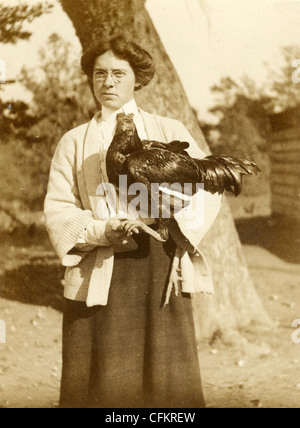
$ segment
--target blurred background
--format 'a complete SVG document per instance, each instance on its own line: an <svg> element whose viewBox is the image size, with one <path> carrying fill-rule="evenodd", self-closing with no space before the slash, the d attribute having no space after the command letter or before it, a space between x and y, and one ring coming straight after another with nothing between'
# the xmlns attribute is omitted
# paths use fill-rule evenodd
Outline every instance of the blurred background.
<svg viewBox="0 0 300 428"><path fill-rule="evenodd" d="M177 71L212 152L253 157L263 172L255 179L245 181L243 192L238 198L227 196L241 241L245 249L249 268L258 287L269 268L273 275L265 280L261 295L268 310L277 322L290 322L286 311L295 308L295 299L299 297L299 279L300 168L300 1L255 0L251 2L242 0L206 0L147 0L146 7L166 49ZM42 212L51 159L58 141L66 131L89 120L95 112L95 104L86 80L79 68L81 46L71 22L58 1L41 2L33 0L22 1L0 0L0 181L0 229L2 257L0 261L0 298L62 310L61 284L63 271L48 241ZM37 319L30 319L31 325L38 327L44 316L41 311ZM271 289L278 266L278 290ZM286 294L285 285L293 287L293 296ZM12 10L7 8L15 5L23 7ZM2 302L8 316L10 309ZM47 277L47 292L43 289ZM262 251L252 252L258 246ZM264 268L258 262L264 259Z"/></svg>
<svg viewBox="0 0 300 428"><path fill-rule="evenodd" d="M300 85L291 78L298 72L293 62L300 57L300 28L298 22L300 7L299 1L271 1L257 0L250 4L244 1L230 1L213 0L202 2L195 0L148 0L146 6L168 53L181 79L189 99L213 153L227 153L254 157L263 172L258 179L246 181L242 202L230 197L235 219L251 215L270 215L271 209L270 160L276 163L277 177L288 165L281 156L272 152L272 141L278 137L272 135L272 115L296 108L300 102ZM36 18L23 19L22 30L26 34L19 37L11 31L3 31L5 24L5 12L1 13L0 56L6 66L6 84L2 83L0 91L1 131L1 226L5 231L14 229L16 219L28 223L33 222L31 213L41 211L47 183L50 161L57 143L64 132L90 118L96 109L86 81L79 69L81 46L71 22L57 1L48 7L44 1L44 9L39 11ZM294 192L289 200L282 198L280 187L277 186L275 209L281 213L284 203L291 204ZM297 165L284 178L290 190L296 186ZM15 2L2 0L1 7L12 6ZM39 1L31 0L24 3L34 7Z"/></svg>

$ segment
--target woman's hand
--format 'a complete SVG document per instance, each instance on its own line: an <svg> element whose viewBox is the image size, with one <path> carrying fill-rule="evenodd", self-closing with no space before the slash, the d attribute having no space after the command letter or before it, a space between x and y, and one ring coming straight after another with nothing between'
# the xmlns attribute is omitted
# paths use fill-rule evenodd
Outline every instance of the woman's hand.
<svg viewBox="0 0 300 428"><path fill-rule="evenodd" d="M114 245L127 244L128 240L128 237L125 229L121 220L119 219L111 219L107 221L105 229L105 234L107 239Z"/></svg>

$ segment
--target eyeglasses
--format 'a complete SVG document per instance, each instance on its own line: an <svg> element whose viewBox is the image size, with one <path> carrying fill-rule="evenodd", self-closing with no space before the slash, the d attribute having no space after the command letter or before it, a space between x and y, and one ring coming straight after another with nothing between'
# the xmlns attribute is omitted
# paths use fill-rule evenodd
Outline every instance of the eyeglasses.
<svg viewBox="0 0 300 428"><path fill-rule="evenodd" d="M108 76L110 76L115 84L116 84L120 83L123 78L126 77L126 72L119 70L115 70L108 72L101 70L96 70L94 73L94 78L96 81L103 82L107 80L108 78Z"/></svg>

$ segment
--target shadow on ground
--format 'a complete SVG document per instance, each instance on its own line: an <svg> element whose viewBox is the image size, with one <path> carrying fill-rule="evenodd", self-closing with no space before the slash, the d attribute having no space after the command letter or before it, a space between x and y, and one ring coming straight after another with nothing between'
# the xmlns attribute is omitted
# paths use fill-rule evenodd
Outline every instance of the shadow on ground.
<svg viewBox="0 0 300 428"><path fill-rule="evenodd" d="M42 246L44 249L53 250L53 248L50 242L48 233L45 227L41 225L38 226L34 224L28 226L17 227L11 232L0 232L0 238L1 246L22 248L27 247L38 247Z"/></svg>
<svg viewBox="0 0 300 428"><path fill-rule="evenodd" d="M63 309L63 288L61 282L63 275L62 268L56 263L51 263L41 260L41 263L32 263L18 267L19 268L5 272L0 278L1 287L0 292L0 297L15 301L18 301L22 303L31 304L42 306L48 306L60 311Z"/></svg>
<svg viewBox="0 0 300 428"><path fill-rule="evenodd" d="M235 220L236 227L242 244L251 245L257 245L262 247L284 260L291 263L300 263L300 235L299 228L296 224L284 222L281 218L269 217L259 217Z"/></svg>
<svg viewBox="0 0 300 428"><path fill-rule="evenodd" d="M62 281L65 270L56 256L52 247L45 228L31 230L17 230L11 234L0 235L0 249L2 256L0 263L0 297L20 302L42 306L48 306L60 311L63 307L63 292ZM283 225L280 220L269 217L255 217L257 218L240 219L235 222L242 244L261 246L284 260L293 263L300 263L300 235L298 229L293 225Z"/></svg>
<svg viewBox="0 0 300 428"><path fill-rule="evenodd" d="M0 275L0 297L23 303L44 306L48 306L60 311L63 309L63 293L62 280L64 276L64 270L49 241L47 233L44 228L29 231L17 230L10 234L1 234L1 256L0 266L1 270Z"/></svg>

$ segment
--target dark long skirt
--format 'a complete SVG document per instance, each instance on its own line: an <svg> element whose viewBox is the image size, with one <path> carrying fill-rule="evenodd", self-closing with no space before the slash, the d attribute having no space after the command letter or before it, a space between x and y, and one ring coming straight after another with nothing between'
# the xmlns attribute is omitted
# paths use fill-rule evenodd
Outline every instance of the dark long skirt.
<svg viewBox="0 0 300 428"><path fill-rule="evenodd" d="M66 300L65 305L63 328L63 367L60 406L66 408L193 408L204 407L190 295L185 294L177 297L173 294L168 307L161 307L174 249L173 245L163 245L143 234L139 250L131 253L122 253L115 258L115 264L108 305L89 308L83 303Z"/></svg>

